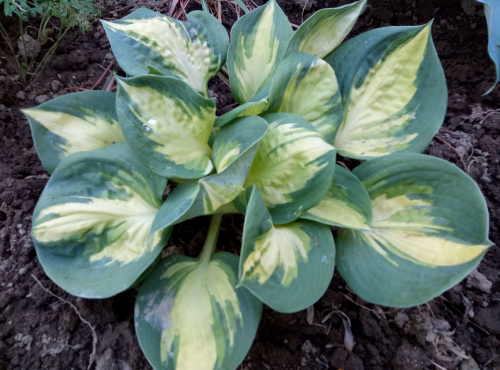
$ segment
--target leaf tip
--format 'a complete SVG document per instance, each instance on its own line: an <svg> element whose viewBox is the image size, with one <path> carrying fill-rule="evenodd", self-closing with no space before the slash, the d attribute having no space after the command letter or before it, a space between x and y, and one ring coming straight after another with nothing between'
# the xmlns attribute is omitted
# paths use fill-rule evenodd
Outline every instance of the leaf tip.
<svg viewBox="0 0 500 370"><path fill-rule="evenodd" d="M434 21L434 18L432 19L428 22L422 26L422 29L426 29L427 28L431 29Z"/></svg>

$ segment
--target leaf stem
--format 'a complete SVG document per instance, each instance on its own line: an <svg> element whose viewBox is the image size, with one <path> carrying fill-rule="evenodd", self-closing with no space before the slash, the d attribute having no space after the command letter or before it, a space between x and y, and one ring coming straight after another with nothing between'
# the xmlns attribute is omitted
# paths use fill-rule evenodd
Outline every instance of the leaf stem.
<svg viewBox="0 0 500 370"><path fill-rule="evenodd" d="M242 0L234 0L234 1L245 13L249 13L250 11L243 2Z"/></svg>
<svg viewBox="0 0 500 370"><path fill-rule="evenodd" d="M8 45L12 53L19 75L22 75L21 70L21 68L18 59L17 59L13 44L6 30L0 21L0 33L3 37ZM23 80L25 80L23 75Z"/></svg>
<svg viewBox="0 0 500 370"><path fill-rule="evenodd" d="M224 75L222 73L218 72L218 75L223 81L225 83L230 87L230 81L224 77Z"/></svg>
<svg viewBox="0 0 500 370"><path fill-rule="evenodd" d="M21 18L20 17L20 22L21 38L23 43L24 51L24 57L26 68L27 70L28 64L27 48L24 35L24 31L23 22ZM25 74L27 71L26 69Z"/></svg>
<svg viewBox="0 0 500 370"><path fill-rule="evenodd" d="M62 20L58 36L55 43L48 51L40 63L35 70L33 74L34 79L33 82L36 82L45 68L48 62L49 62L58 46L58 45L60 41L66 34L70 28L69 26L66 28L64 32L62 32L64 25L64 20Z"/></svg>
<svg viewBox="0 0 500 370"><path fill-rule="evenodd" d="M45 21L45 16L42 15L42 17L40 25L38 31L37 41L39 42L40 41L40 37L42 33L42 31L43 25Z"/></svg>
<svg viewBox="0 0 500 370"><path fill-rule="evenodd" d="M202 10L206 12L210 13L210 11L206 0L201 0Z"/></svg>
<svg viewBox="0 0 500 370"><path fill-rule="evenodd" d="M222 216L222 214L212 216L211 222L209 228L208 234L206 239L202 250L198 258L199 261L203 264L207 264L210 260L210 258L215 248L217 242Z"/></svg>

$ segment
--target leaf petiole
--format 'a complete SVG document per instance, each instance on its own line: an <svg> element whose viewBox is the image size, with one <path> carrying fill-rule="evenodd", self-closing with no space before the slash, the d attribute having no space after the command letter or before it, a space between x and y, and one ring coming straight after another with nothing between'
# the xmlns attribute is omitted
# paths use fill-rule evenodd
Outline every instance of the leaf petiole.
<svg viewBox="0 0 500 370"><path fill-rule="evenodd" d="M210 13L210 11L206 0L201 0L202 10L206 12Z"/></svg>
<svg viewBox="0 0 500 370"><path fill-rule="evenodd" d="M204 244L203 248L199 256L198 255L198 260L203 264L208 263L216 245L220 228L221 220L222 218L222 214L218 214L213 216L212 217L207 237Z"/></svg>
<svg viewBox="0 0 500 370"><path fill-rule="evenodd" d="M250 11L247 7L242 0L235 0L235 2L245 13L249 13Z"/></svg>

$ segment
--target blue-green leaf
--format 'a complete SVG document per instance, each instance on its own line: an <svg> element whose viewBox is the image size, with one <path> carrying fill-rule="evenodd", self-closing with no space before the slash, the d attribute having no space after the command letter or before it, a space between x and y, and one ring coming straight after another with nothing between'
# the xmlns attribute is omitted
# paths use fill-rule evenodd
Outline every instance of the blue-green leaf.
<svg viewBox="0 0 500 370"><path fill-rule="evenodd" d="M255 101L252 101L239 106L219 117L216 117L215 123L215 127L221 127L239 117L241 117L261 114L268 106L268 97Z"/></svg>
<svg viewBox="0 0 500 370"><path fill-rule="evenodd" d="M377 157L397 152L422 152L428 145L443 122L447 106L447 92L444 73L432 41L430 23L424 26L410 27L386 27L366 32L346 42L333 51L325 60L332 65L338 78L343 100L344 120L338 131L334 144L340 154L347 157L364 159Z"/></svg>
<svg viewBox="0 0 500 370"><path fill-rule="evenodd" d="M335 169L335 161L336 153L335 148L326 142L310 123L300 116L286 113L275 113L263 117L268 123L269 128L260 145L245 183L245 188L252 184L256 185L261 194L273 218L273 222L277 224L287 223L295 220L302 216L308 209L318 204L324 196L331 184ZM245 213L241 201L235 202L241 213Z"/></svg>
<svg viewBox="0 0 500 370"><path fill-rule="evenodd" d="M213 165L211 159L212 151L208 144L209 139L215 120L215 100L204 98L187 84L176 78L160 76L147 75L131 78L117 78L118 88L116 107L118 116L125 138L138 158L156 173L162 176L186 179L196 179L207 175L213 171Z"/></svg>
<svg viewBox="0 0 500 370"><path fill-rule="evenodd" d="M293 32L290 24L286 16L274 0L270 0L267 4L252 11L239 19L234 25L231 31L231 43L228 54L227 61L232 93L235 100L241 104L247 103L256 97L270 82L278 65L281 61Z"/></svg>
<svg viewBox="0 0 500 370"><path fill-rule="evenodd" d="M500 80L500 5L497 0L477 0L484 4L485 14L488 26L488 32L489 36L488 45L488 51L491 58L495 65L496 73L496 77L495 81L493 85L485 94L489 94L495 87Z"/></svg>
<svg viewBox="0 0 500 370"><path fill-rule="evenodd" d="M142 286L136 302L135 317L136 332L143 352L155 370L236 370L247 354L255 336L260 319L263 304L243 288L236 289L238 266L238 256L223 252L214 255L206 262L184 256L174 255L163 260Z"/></svg>
<svg viewBox="0 0 500 370"><path fill-rule="evenodd" d="M249 116L238 119L223 127L215 139L213 147L213 161L218 173L198 180L185 181L176 187L167 198L160 210L152 228L152 233L177 224L185 220L204 215L208 215L227 211L228 203L232 202L241 192L260 143L268 128L265 120L256 116Z"/></svg>
<svg viewBox="0 0 500 370"><path fill-rule="evenodd" d="M300 220L283 225L273 225L272 219L258 190L252 185L246 190L248 201L244 227L242 251L240 261L239 273L240 281L239 285L248 289L262 301L273 309L282 312L294 312L302 310L313 304L322 297L328 287L333 276L335 255L335 246L330 228L326 225L306 220Z"/></svg>
<svg viewBox="0 0 500 370"><path fill-rule="evenodd" d="M227 32L217 19L207 12L195 11L188 14L189 22L183 22L142 7L120 20L112 21L102 21L115 56L122 69L130 76L136 76L147 74L151 68L161 74L170 76L174 75L183 80L205 96L209 97L207 84L211 77L215 76L225 63L229 42Z"/></svg>
<svg viewBox="0 0 500 370"><path fill-rule="evenodd" d="M361 180L368 191L373 204L373 219L370 231L343 230L337 240L337 268L351 289L366 301L387 306L404 307L419 305L435 297L459 282L478 264L492 243L488 240L488 212L485 201L476 183L457 167L441 159L419 154L404 153L368 160L354 170L354 174Z"/></svg>
<svg viewBox="0 0 500 370"><path fill-rule="evenodd" d="M96 91L86 91L64 95L51 100L36 107L22 110L30 124L36 150L45 168L49 173L53 172L62 159L73 153L103 148L116 142L120 142L125 140L119 125L115 108L115 100L116 94L110 92Z"/></svg>
<svg viewBox="0 0 500 370"><path fill-rule="evenodd" d="M72 154L63 160L52 175L38 202L33 215L32 236L39 259L47 275L63 289L74 295L89 298L100 298L109 297L129 288L154 261L161 252L171 232L171 227L150 235L151 226L162 203L162 196L167 180L152 173L135 158L126 143L119 143L102 149Z"/></svg>
<svg viewBox="0 0 500 370"><path fill-rule="evenodd" d="M366 230L370 230L372 219L372 204L368 192L358 178L348 170L336 164L335 174L332 183L325 196L317 206L310 208L302 218L317 221L329 225L353 229Z"/></svg>
<svg viewBox="0 0 500 370"><path fill-rule="evenodd" d="M315 56L319 58L323 58L333 51L343 40L351 30L359 16L363 12L366 7L366 0L363 0L336 8L323 9L316 12L302 24L294 34L288 46L287 53L294 51L300 51Z"/></svg>
<svg viewBox="0 0 500 370"><path fill-rule="evenodd" d="M288 55L278 67L271 83L270 89L269 106L265 113L276 113L280 112L296 114L308 120L325 139L329 143L333 143L338 129L343 120L343 111L340 91L335 73L331 66L321 59L307 54L294 51Z"/></svg>

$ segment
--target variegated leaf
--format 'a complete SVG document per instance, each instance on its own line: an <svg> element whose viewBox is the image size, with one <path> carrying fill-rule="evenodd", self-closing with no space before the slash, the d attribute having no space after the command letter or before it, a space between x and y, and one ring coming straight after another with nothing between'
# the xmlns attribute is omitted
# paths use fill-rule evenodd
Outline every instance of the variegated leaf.
<svg viewBox="0 0 500 370"><path fill-rule="evenodd" d="M172 230L166 229L150 235L150 228L162 202L162 196L167 180L156 175L143 166L133 155L126 143L119 143L102 149L72 154L61 162L51 177L38 202L34 212L32 234L38 257L47 275L63 289L74 295L89 298L100 298L109 297L129 288L154 261L161 252Z"/></svg>
<svg viewBox="0 0 500 370"><path fill-rule="evenodd" d="M256 333L262 310L262 303L244 289L236 289L238 261L238 256L222 252L216 254L208 261L198 260L183 256L173 255L163 260L142 286L136 302L135 315L136 332L143 352L154 369L177 370L235 370L243 360L250 348Z"/></svg>
<svg viewBox="0 0 500 370"><path fill-rule="evenodd" d="M237 119L223 127L213 143L213 161L218 173L198 180L186 181L177 186L167 198L160 210L152 228L152 233L177 224L185 220L204 215L226 212L233 206L227 204L232 202L241 192L260 143L267 130L267 124L265 120L256 116L250 116Z"/></svg>
<svg viewBox="0 0 500 370"><path fill-rule="evenodd" d="M288 46L287 53L294 51L300 51L320 58L324 58L336 48L344 39L351 30L360 15L366 9L366 0L361 0L354 3L335 8L323 9L316 12L299 27L292 38Z"/></svg>
<svg viewBox="0 0 500 370"><path fill-rule="evenodd" d="M421 152L426 148L443 122L447 105L447 92L444 74L433 44L430 33L431 23L423 26L411 27L387 27L369 31L344 43L325 59L334 69L338 78L343 98L344 120L337 134L334 145L341 155L352 158L373 158L396 152Z"/></svg>
<svg viewBox="0 0 500 370"><path fill-rule="evenodd" d="M270 91L269 106L265 113L273 113L282 112L296 114L308 120L325 139L328 143L333 143L339 126L342 122L343 114L341 96L335 73L331 66L321 59L307 54L294 51L286 57L278 67L271 83Z"/></svg>
<svg viewBox="0 0 500 370"><path fill-rule="evenodd" d="M484 4L484 9L487 22L488 26L488 32L489 36L488 43L488 52L490 57L495 65L496 73L496 77L495 81L493 85L485 94L489 94L495 87L500 80L500 3L496 0L477 0Z"/></svg>
<svg viewBox="0 0 500 370"><path fill-rule="evenodd" d="M46 170L50 173L54 171L61 160L73 153L103 148L116 142L120 142L125 140L117 120L115 105L115 94L110 92L96 91L86 91L64 95L51 100L36 107L22 110L30 124L36 150Z"/></svg>
<svg viewBox="0 0 500 370"><path fill-rule="evenodd" d="M239 19L234 25L231 31L231 43L228 54L227 61L232 93L235 100L241 104L247 103L256 97L270 82L278 65L281 61L286 50L289 41L292 36L292 28L286 16L274 0L270 0L267 4L252 11Z"/></svg>
<svg viewBox="0 0 500 370"><path fill-rule="evenodd" d="M118 88L116 108L120 124L126 138L137 157L156 173L162 176L186 179L196 179L210 174L214 168L211 160L212 152L208 142L215 120L215 99L208 99L203 97L183 81L170 77L148 75L131 78L117 78Z"/></svg>
<svg viewBox="0 0 500 370"><path fill-rule="evenodd" d="M315 130L313 126L302 117L286 113L277 113L264 116L269 126L268 130L262 141L245 183L245 188L252 184L256 185L261 194L273 218L274 223L279 224L287 223L296 220L310 208L318 204L326 193L332 181L334 173L336 152L334 147L325 142L320 133ZM244 204L239 197L235 204L243 214L244 212Z"/></svg>
<svg viewBox="0 0 500 370"><path fill-rule="evenodd" d="M368 192L358 178L348 170L336 164L335 174L331 185L326 195L317 206L310 208L302 218L312 220L329 225L353 229L364 230L370 230L372 219L372 204Z"/></svg>
<svg viewBox="0 0 500 370"><path fill-rule="evenodd" d="M177 76L205 96L209 97L207 84L211 77L215 76L220 69L224 65L229 44L227 32L215 17L206 12L195 11L188 14L189 22L183 22L142 7L120 20L112 21L102 21L108 37L114 54L121 68L130 76L137 76L146 74L152 70L164 75Z"/></svg>
<svg viewBox="0 0 500 370"><path fill-rule="evenodd" d="M215 127L221 127L239 117L241 117L261 114L267 107L269 98L266 97L257 101L252 101L239 106L219 117L216 117L215 123Z"/></svg>
<svg viewBox="0 0 500 370"><path fill-rule="evenodd" d="M331 230L329 226L306 220L300 220L283 225L273 225L272 219L259 192L253 184L246 190L248 201L244 226L242 250L239 268L239 285L248 289L268 306L279 312L295 312L305 309L321 298L327 289L333 276L335 256L335 246Z"/></svg>
<svg viewBox="0 0 500 370"><path fill-rule="evenodd" d="M362 181L371 197L373 208L372 231L343 230L337 240L337 266L340 273L353 291L366 301L387 306L404 307L419 305L435 297L459 282L479 263L491 243L488 239L488 212L486 203L476 183L457 167L443 160L425 155L408 153L387 156L367 161L354 170L354 174Z"/></svg>

